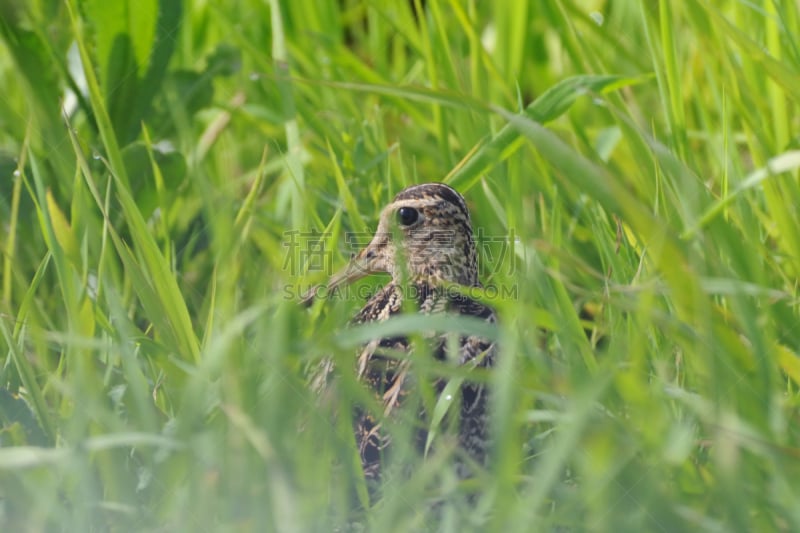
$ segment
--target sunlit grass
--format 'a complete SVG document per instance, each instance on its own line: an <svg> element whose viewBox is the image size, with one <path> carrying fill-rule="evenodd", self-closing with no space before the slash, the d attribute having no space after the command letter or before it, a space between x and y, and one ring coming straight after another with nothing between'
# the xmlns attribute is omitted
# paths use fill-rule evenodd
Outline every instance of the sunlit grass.
<svg viewBox="0 0 800 533"><path fill-rule="evenodd" d="M2 12L0 59L0 247L3 255L0 297L0 522L3 530L399 530L789 531L800 529L798 273L800 269L799 203L800 14L795 3L701 2L257 2L176 3L70 2L50 4L16 2ZM466 196L478 234L486 296L499 313L500 357L490 376L495 452L488 471L464 481L449 473L454 451L445 434L426 460L399 445L380 496L370 503L346 413L353 404L373 401L348 370L366 330L346 329L347 319L385 278L366 279L348 295L302 307L299 297L357 251L385 203L405 185L445 180ZM309 389L308 374L326 356L340 368L337 386L320 399ZM432 323L413 318L371 329L419 333ZM420 362L417 371L461 373ZM466 327L444 318L442 329Z"/></svg>

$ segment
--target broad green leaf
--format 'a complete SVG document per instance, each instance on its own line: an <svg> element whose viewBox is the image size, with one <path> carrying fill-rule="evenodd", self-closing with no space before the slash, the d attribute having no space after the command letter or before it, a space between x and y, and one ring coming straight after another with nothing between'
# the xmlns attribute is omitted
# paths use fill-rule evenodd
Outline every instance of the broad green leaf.
<svg viewBox="0 0 800 533"><path fill-rule="evenodd" d="M566 112L578 98L595 94L603 94L648 81L652 76L628 77L612 75L600 76L586 76L567 78L547 90L524 110L523 115L535 121L543 124L554 120ZM495 136L486 139L472 150L464 160L443 180L460 190L468 190L489 170L512 155L521 145L521 135L511 124L504 126Z"/></svg>
<svg viewBox="0 0 800 533"><path fill-rule="evenodd" d="M796 385L800 386L800 356L783 345L776 345L775 347L778 358L778 363L781 369Z"/></svg>
<svg viewBox="0 0 800 533"><path fill-rule="evenodd" d="M181 3L164 0L144 0L139 2L86 0L81 4L81 14L88 27L94 44L95 58L108 112L120 143L125 144L136 136L141 122L145 117L156 92L161 86L168 62L175 45L175 35L179 28L181 12Z"/></svg>
<svg viewBox="0 0 800 533"><path fill-rule="evenodd" d="M50 219L56 239L59 245L63 249L66 256L77 270L80 270L80 254L77 239L69 222L54 199L51 191L48 189L46 196L46 201Z"/></svg>
<svg viewBox="0 0 800 533"><path fill-rule="evenodd" d="M616 91L628 87L648 82L653 79L653 75L646 75L635 77L629 77L617 75L586 75L567 78L548 89L525 109L525 114L535 121L545 124L557 118L567 111L577 99L584 96L601 95Z"/></svg>
<svg viewBox="0 0 800 533"><path fill-rule="evenodd" d="M753 171L740 182L734 191L713 203L699 218L695 225L681 236L686 239L695 235L699 230L708 225L711 221L722 213L724 209L746 191L761 185L767 179L800 168L800 150L791 150L771 158L766 165Z"/></svg>

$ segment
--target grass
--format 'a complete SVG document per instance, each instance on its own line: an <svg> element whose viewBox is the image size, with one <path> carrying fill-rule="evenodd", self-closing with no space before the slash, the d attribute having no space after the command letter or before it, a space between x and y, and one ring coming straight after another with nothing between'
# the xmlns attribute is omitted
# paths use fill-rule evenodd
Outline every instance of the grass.
<svg viewBox="0 0 800 533"><path fill-rule="evenodd" d="M0 132L2 281L0 291L0 524L8 531L263 531L394 530L800 531L800 338L797 278L800 273L800 136L800 13L795 2L570 2L340 1L102 2L7 2L0 27ZM359 342L380 329L347 330L344 324L382 278L369 279L344 296L302 308L300 295L346 261L375 225L380 208L405 185L445 180L466 195L478 233L487 298L499 313L500 358L490 376L495 454L486 473L460 483L448 473L453 458L446 433L425 461L399 445L380 499L368 505L348 420L337 413L371 400L347 371ZM342 367L339 386L320 402L308 387L308 371L327 355ZM411 318L384 327L419 334L431 323ZM473 326L443 319L444 330ZM420 376L440 370L418 361Z"/></svg>

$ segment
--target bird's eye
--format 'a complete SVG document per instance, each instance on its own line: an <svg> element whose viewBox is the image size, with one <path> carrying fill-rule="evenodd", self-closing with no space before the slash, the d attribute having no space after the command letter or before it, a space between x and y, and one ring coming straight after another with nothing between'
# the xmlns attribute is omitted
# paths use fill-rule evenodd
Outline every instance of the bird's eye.
<svg viewBox="0 0 800 533"><path fill-rule="evenodd" d="M409 207L401 207L397 212L397 217L398 223L402 226L410 226L414 224L419 218L419 213L416 209Z"/></svg>

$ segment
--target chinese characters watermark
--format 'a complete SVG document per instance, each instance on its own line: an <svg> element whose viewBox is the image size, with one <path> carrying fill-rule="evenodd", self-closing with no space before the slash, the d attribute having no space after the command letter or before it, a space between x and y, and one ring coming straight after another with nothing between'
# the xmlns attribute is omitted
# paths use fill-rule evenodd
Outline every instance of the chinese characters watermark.
<svg viewBox="0 0 800 533"><path fill-rule="evenodd" d="M310 273L322 273L329 277L333 275L338 268L360 268L352 263L345 265L336 265L335 258L336 250L330 241L332 236L330 232L291 230L285 232L282 245L285 250L282 263L283 270L291 276L296 277ZM478 228L474 235L474 242L478 256L479 279L485 280L490 279L496 275L511 276L516 272L516 261L514 247L520 242L513 228L506 234L489 234L482 228ZM443 229L410 234L410 239L419 238L419 242L425 242L426 257L436 256L437 250L452 250L456 236L455 231ZM316 287L306 287L303 291L298 287L287 285L284 289L286 298L294 298L310 291L324 292L316 296L365 299L371 296L374 291L364 287L353 289L346 287L339 287L329 292L324 286ZM337 240L344 245L343 255L353 257L368 246L371 241L376 238L375 234L366 232L346 232L343 239ZM480 289L482 298L499 298L516 297L516 287L497 287L490 284L484 289Z"/></svg>

